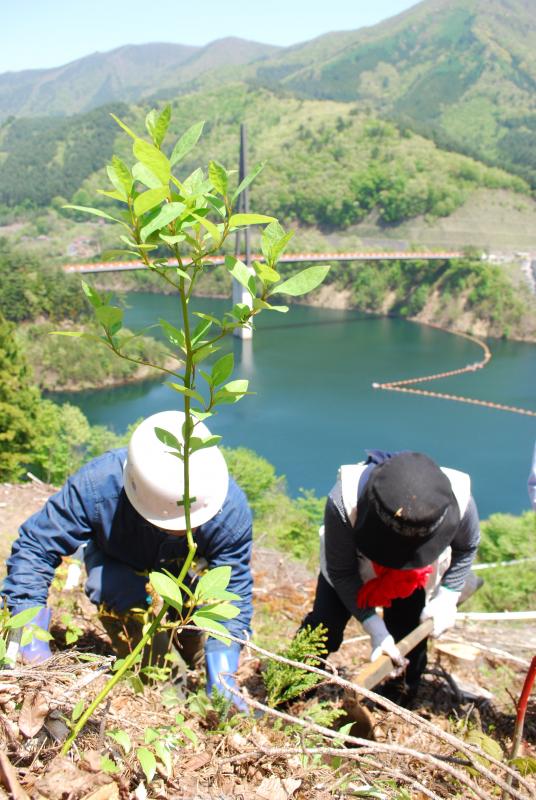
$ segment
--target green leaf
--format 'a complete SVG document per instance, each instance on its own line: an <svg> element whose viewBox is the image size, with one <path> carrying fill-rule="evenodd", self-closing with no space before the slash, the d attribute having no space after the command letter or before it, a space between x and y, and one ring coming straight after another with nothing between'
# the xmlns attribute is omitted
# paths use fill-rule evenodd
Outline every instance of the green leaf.
<svg viewBox="0 0 536 800"><path fill-rule="evenodd" d="M213 364L211 372L211 379L212 385L217 386L225 382L232 374L234 367L234 354L231 352L221 357Z"/></svg>
<svg viewBox="0 0 536 800"><path fill-rule="evenodd" d="M499 744L493 739L481 731L474 729L467 734L465 741L481 748L483 752L491 756L497 760L502 761L503 757L503 751Z"/></svg>
<svg viewBox="0 0 536 800"><path fill-rule="evenodd" d="M71 721L76 722L82 714L84 710L84 700L80 700L74 707L71 714Z"/></svg>
<svg viewBox="0 0 536 800"><path fill-rule="evenodd" d="M204 407L204 398L196 391L183 385L170 382L165 382L165 385L181 394L196 400Z"/></svg>
<svg viewBox="0 0 536 800"><path fill-rule="evenodd" d="M35 627L27 626L23 629L20 641L20 647L24 647L34 640L34 631Z"/></svg>
<svg viewBox="0 0 536 800"><path fill-rule="evenodd" d="M258 261L253 261L253 266L255 270L261 281L265 284L274 283L280 280L280 274L275 270L266 264Z"/></svg>
<svg viewBox="0 0 536 800"><path fill-rule="evenodd" d="M114 306L104 306L104 305L95 309L95 315L97 319L104 328L110 330L115 329L118 324L121 326L123 317L123 310ZM117 332L117 330L113 330L113 334Z"/></svg>
<svg viewBox="0 0 536 800"><path fill-rule="evenodd" d="M148 132L152 139L155 128L157 115L156 109L152 109L146 116L145 121L145 125Z"/></svg>
<svg viewBox="0 0 536 800"><path fill-rule="evenodd" d="M229 227L234 228L248 225L263 224L274 222L274 217L259 214L249 213L239 213L231 216L229 223Z"/></svg>
<svg viewBox="0 0 536 800"><path fill-rule="evenodd" d="M114 155L112 158L112 167L117 178L127 195L130 195L133 185L133 177L129 168L121 159ZM120 192L121 190L117 185L116 187Z"/></svg>
<svg viewBox="0 0 536 800"><path fill-rule="evenodd" d="M157 756L164 765L168 778L172 772L172 765L171 756L169 751L166 745L161 741L156 741L154 744L154 749Z"/></svg>
<svg viewBox="0 0 536 800"><path fill-rule="evenodd" d="M172 167L179 162L194 148L202 133L204 122L199 122L190 127L177 142L174 148L170 159L170 163Z"/></svg>
<svg viewBox="0 0 536 800"><path fill-rule="evenodd" d="M190 454L199 451L197 450L205 449L209 447L216 446L222 440L222 436L218 435L212 435L204 439L196 437L192 437L190 440Z"/></svg>
<svg viewBox="0 0 536 800"><path fill-rule="evenodd" d="M167 131L171 117L171 107L167 104L159 116L154 108L147 115L145 120L146 128L156 147L160 148Z"/></svg>
<svg viewBox="0 0 536 800"><path fill-rule="evenodd" d="M163 319L160 319L159 322L162 329L171 344L184 351L185 349L185 337L184 332Z"/></svg>
<svg viewBox="0 0 536 800"><path fill-rule="evenodd" d="M221 388L215 395L215 402L225 404L234 403L241 399L247 392L248 384L248 380L236 380L228 383Z"/></svg>
<svg viewBox="0 0 536 800"><path fill-rule="evenodd" d="M266 310L275 311L281 313L285 313L289 310L288 306L277 306L271 305L265 301L259 298L254 298L253 303L253 308L256 310Z"/></svg>
<svg viewBox="0 0 536 800"><path fill-rule="evenodd" d="M198 364L200 363L209 356L215 353L221 349L221 345L208 344L195 350L192 359L194 364Z"/></svg>
<svg viewBox="0 0 536 800"><path fill-rule="evenodd" d="M215 620L213 620L197 612L192 615L192 622L198 627L206 631L215 638L229 645L230 641L229 638L222 635L216 635L219 634L227 634L227 629L222 624Z"/></svg>
<svg viewBox="0 0 536 800"><path fill-rule="evenodd" d="M152 144L140 138L136 138L133 147L133 151L136 158L152 171L162 184L168 185L171 173L170 163L165 154Z"/></svg>
<svg viewBox="0 0 536 800"><path fill-rule="evenodd" d="M109 346L107 341L101 337L83 332L63 331L50 331L49 334L50 335L68 336L81 338L90 341Z"/></svg>
<svg viewBox="0 0 536 800"><path fill-rule="evenodd" d="M141 747L136 750L136 755L146 777L148 783L150 783L155 775L157 766L155 756L148 748Z"/></svg>
<svg viewBox="0 0 536 800"><path fill-rule="evenodd" d="M5 627L9 629L17 629L22 627L32 621L42 607L38 606L25 609L9 618L5 624Z"/></svg>
<svg viewBox="0 0 536 800"><path fill-rule="evenodd" d="M115 761L105 754L100 760L100 767L102 771L108 774L116 774L121 772L121 767L118 766Z"/></svg>
<svg viewBox="0 0 536 800"><path fill-rule="evenodd" d="M140 230L140 237L143 243L154 231L163 229L176 219L181 216L186 207L183 203L175 202L170 203L166 203L157 215L145 226ZM138 200L145 195L141 195ZM155 192L159 190L150 190ZM135 209L136 211L136 202Z"/></svg>
<svg viewBox="0 0 536 800"><path fill-rule="evenodd" d="M134 178L141 183L151 189L162 187L162 183L152 170L151 170L144 164L140 162L136 162L133 167L132 172Z"/></svg>
<svg viewBox="0 0 536 800"><path fill-rule="evenodd" d="M194 316L211 322L215 325L221 327L222 325L221 320L212 315L201 312L193 312Z"/></svg>
<svg viewBox="0 0 536 800"><path fill-rule="evenodd" d="M525 776L536 773L536 758L531 756L524 756L522 757L516 757L511 761L511 765L515 767L519 771L521 775Z"/></svg>
<svg viewBox="0 0 536 800"><path fill-rule="evenodd" d="M210 570L201 577L198 582L195 593L196 598L200 599L210 599L218 596L216 593L227 589L231 577L232 569L230 565L223 565Z"/></svg>
<svg viewBox="0 0 536 800"><path fill-rule="evenodd" d="M208 232L213 240L216 246L220 246L219 245L221 238L221 232L215 224L206 218L197 214L192 212L193 218L197 220Z"/></svg>
<svg viewBox="0 0 536 800"><path fill-rule="evenodd" d="M222 195L226 196L228 187L228 174L224 167L216 161L210 160L208 170L208 175L214 189Z"/></svg>
<svg viewBox="0 0 536 800"><path fill-rule="evenodd" d="M261 241L261 247L263 254L268 262L272 264L276 263L288 243L294 235L293 230L286 234L279 222L274 221L264 229Z"/></svg>
<svg viewBox="0 0 536 800"><path fill-rule="evenodd" d="M115 191L109 191L105 190L97 189L96 192L101 195L123 202L128 202L128 201L123 192Z"/></svg>
<svg viewBox="0 0 536 800"><path fill-rule="evenodd" d="M166 244L173 245L186 240L186 236L182 234L174 236L170 236L160 233L160 237ZM190 281L190 277L185 273L182 274L187 276Z"/></svg>
<svg viewBox="0 0 536 800"><path fill-rule="evenodd" d="M110 115L115 121L131 138L136 139L136 134L133 133L130 128L115 115L112 112Z"/></svg>
<svg viewBox="0 0 536 800"><path fill-rule="evenodd" d="M298 296L306 294L319 286L325 278L329 271L330 265L316 265L308 268L300 272L273 288L270 294L286 294L292 296Z"/></svg>
<svg viewBox="0 0 536 800"><path fill-rule="evenodd" d="M171 118L171 107L168 103L157 118L153 139L156 146L160 147L168 129Z"/></svg>
<svg viewBox="0 0 536 800"><path fill-rule="evenodd" d="M128 200L129 190L126 189L121 179L113 165L107 165L106 170L110 181L115 188L118 194L120 199Z"/></svg>
<svg viewBox="0 0 536 800"><path fill-rule="evenodd" d="M241 285L245 287L252 296L255 296L256 287L252 290L250 278L254 277L246 265L242 261L231 256L225 256L225 265L229 272Z"/></svg>
<svg viewBox="0 0 536 800"><path fill-rule="evenodd" d="M232 205L235 201L244 189L248 187L257 176L261 172L265 165L265 162L261 162L255 166L251 172L244 178L237 188L232 197Z"/></svg>
<svg viewBox="0 0 536 800"><path fill-rule="evenodd" d="M197 324L194 330L191 335L191 339L192 345L196 344L201 340L203 336L210 328L212 324L211 320L205 317Z"/></svg>
<svg viewBox="0 0 536 800"><path fill-rule="evenodd" d="M240 614L240 610L238 607L226 602L222 602L206 608L203 607L196 612L211 619L232 619Z"/></svg>
<svg viewBox="0 0 536 800"><path fill-rule="evenodd" d="M158 439L165 445L179 451L179 453L182 449L182 445L179 441L175 435L168 431L159 427L155 427L155 433Z"/></svg>
<svg viewBox="0 0 536 800"><path fill-rule="evenodd" d="M174 607L182 608L183 603L180 589L176 582L165 574L157 572L150 572L149 579L156 592L165 600L169 600L174 601Z"/></svg>
<svg viewBox="0 0 536 800"><path fill-rule="evenodd" d="M146 744L152 744L155 740L159 738L159 734L157 730L151 727L146 727L144 735L144 740Z"/></svg>
<svg viewBox="0 0 536 800"><path fill-rule="evenodd" d="M208 418L212 416L213 416L212 412L208 412L200 411L196 409L191 409L191 413L194 417L200 421L203 421Z"/></svg>
<svg viewBox="0 0 536 800"><path fill-rule="evenodd" d="M69 204L65 204L62 208L75 210L80 211L102 218L124 225L128 228L128 226L124 222L113 217L105 212L95 208L75 205Z"/></svg>
<svg viewBox="0 0 536 800"><path fill-rule="evenodd" d="M198 737L192 729L185 725L181 725L180 730L183 735L190 740L191 743L197 748L199 741Z"/></svg>
<svg viewBox="0 0 536 800"><path fill-rule="evenodd" d="M149 189L140 194L134 201L134 212L138 217L158 205L168 197L168 190L166 186L162 186L154 189Z"/></svg>

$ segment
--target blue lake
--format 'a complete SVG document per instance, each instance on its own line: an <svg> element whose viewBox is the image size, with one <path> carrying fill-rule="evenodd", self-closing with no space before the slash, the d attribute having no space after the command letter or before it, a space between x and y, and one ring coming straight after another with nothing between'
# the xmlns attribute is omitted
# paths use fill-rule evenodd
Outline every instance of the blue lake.
<svg viewBox="0 0 536 800"><path fill-rule="evenodd" d="M424 326L398 319L363 316L356 312L293 306L287 315L261 314L252 342L229 341L226 346L235 350L235 377L248 378L254 394L231 406L225 406L208 422L213 432L222 434L228 446L247 446L267 458L286 479L291 493L296 495L301 487L311 489L324 496L332 487L339 464L362 460L366 448L422 450L440 463L471 473L473 490L482 518L498 511L518 514L529 507L526 484L536 432L536 418L472 405L372 389L372 383L431 374L461 367L481 359L481 348L466 339ZM536 345L516 342L488 341L494 358L484 370L423 384L422 388L477 398L536 410ZM92 423L106 424L121 433L135 419L176 405L176 394L156 380L111 389L55 396L79 405ZM171 296L141 293L126 295L125 325L136 330L162 317L179 324L177 299ZM220 315L230 303L223 300L193 300L197 308Z"/></svg>

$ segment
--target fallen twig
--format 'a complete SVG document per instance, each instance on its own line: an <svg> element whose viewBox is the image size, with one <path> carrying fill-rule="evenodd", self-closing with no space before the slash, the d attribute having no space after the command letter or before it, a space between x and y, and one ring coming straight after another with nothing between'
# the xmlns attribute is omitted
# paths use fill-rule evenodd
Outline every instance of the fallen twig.
<svg viewBox="0 0 536 800"><path fill-rule="evenodd" d="M361 754L347 748L313 747L307 747L305 753L303 748L291 747L262 749L262 748L222 759L226 763L238 762L254 758L279 758L297 754L304 756L318 754L344 758L362 763L375 768L381 772L385 772L403 782L411 785L433 800L444 800L413 777L399 770L394 769L374 760L363 758Z"/></svg>
<svg viewBox="0 0 536 800"><path fill-rule="evenodd" d="M269 658L319 675L339 685L365 697L401 717L415 727L419 726L439 739L448 743L457 750L466 754L472 763L472 768L478 772L489 781L503 789L508 789L512 796L520 800L530 800L533 788L518 772L474 745L469 744L442 730L428 721L373 692L335 675L330 675L324 670L274 654L248 641L226 633L225 638L240 643ZM493 773L473 756L477 756L515 778L529 793L528 797L519 793L507 785L503 779ZM247 704L272 714L274 710L262 705L240 693L235 687L229 687L230 693L241 697ZM370 746L369 741L350 737L346 740L359 745ZM344 735L325 729L330 737L345 739ZM411 750L412 755L417 758L423 755ZM195 626L185 626L185 628L196 629ZM296 722L296 717L290 717L291 721ZM275 712L276 716L283 712ZM440 768L444 765L439 762Z"/></svg>
<svg viewBox="0 0 536 800"><path fill-rule="evenodd" d="M383 753L406 756L420 761L449 774L458 781L469 788L482 800L492 800L491 796L482 789L466 774L434 756L396 744L385 744L351 736L317 724L269 707L240 693L236 688L226 684L224 677L220 674L222 685L231 693L238 696L250 706L267 714L315 732L332 739L339 739L349 744L360 747L360 755L372 753ZM508 786L506 782L483 767L475 761L471 759L471 766L479 772L492 783L507 791L518 800L531 800L531 796L522 795ZM467 750L466 744L456 740L456 745ZM484 754L487 760L489 755L479 752L479 756ZM505 767L498 761L498 766Z"/></svg>

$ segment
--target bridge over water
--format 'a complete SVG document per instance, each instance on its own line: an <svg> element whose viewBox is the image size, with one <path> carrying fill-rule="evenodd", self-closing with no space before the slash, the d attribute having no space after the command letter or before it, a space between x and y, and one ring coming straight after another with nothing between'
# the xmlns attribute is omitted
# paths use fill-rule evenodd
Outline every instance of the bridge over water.
<svg viewBox="0 0 536 800"><path fill-rule="evenodd" d="M279 261L283 263L303 263L367 261L402 260L423 260L427 261L452 259L461 257L463 253L459 251L355 251L351 252L301 253L283 255ZM89 263L69 264L62 266L65 272L81 274L132 271L148 268L142 261L113 261ZM234 304L239 303L251 304L251 298L248 292L237 280L233 278L232 298ZM253 330L249 326L236 329L236 335L242 338L251 338ZM264 261L263 254L251 254L246 261ZM225 255L210 258L211 263L215 265L224 263ZM167 263L169 268L175 267L178 262L171 260ZM183 265L187 265L191 262L185 258Z"/></svg>
<svg viewBox="0 0 536 800"><path fill-rule="evenodd" d="M283 255L280 259L280 263L305 263L362 261L405 260L445 260L463 257L462 251L356 251L353 252L298 253ZM64 272L81 273L79 274L125 271L146 269L146 265L140 261L110 261L108 262L100 262L69 264L63 266ZM216 256L211 259L211 263L215 265L224 263L224 256ZM264 261L262 254L251 254L251 260ZM169 268L174 267L174 262L170 261ZM186 259L185 264L190 263Z"/></svg>

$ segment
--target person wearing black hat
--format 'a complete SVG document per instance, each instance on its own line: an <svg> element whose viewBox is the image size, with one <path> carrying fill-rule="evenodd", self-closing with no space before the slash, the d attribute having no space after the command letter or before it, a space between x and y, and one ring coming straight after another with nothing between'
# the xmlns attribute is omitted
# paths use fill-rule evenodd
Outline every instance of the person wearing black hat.
<svg viewBox="0 0 536 800"><path fill-rule="evenodd" d="M427 644L425 639L403 659L395 643L412 631L423 619L432 618L434 638L454 625L457 605L479 543L480 536L478 512L471 491L469 475L457 470L441 468L425 454L406 451L393 454L375 450L367 451L368 459L358 464L341 466L336 484L327 499L323 526L320 530L320 569L313 608L300 627L323 625L327 628L327 652L337 651L342 641L345 627L351 616L356 617L371 638L371 662L385 652L399 667L405 667L406 692L414 694L427 662ZM383 618L375 610L383 608Z"/></svg>

